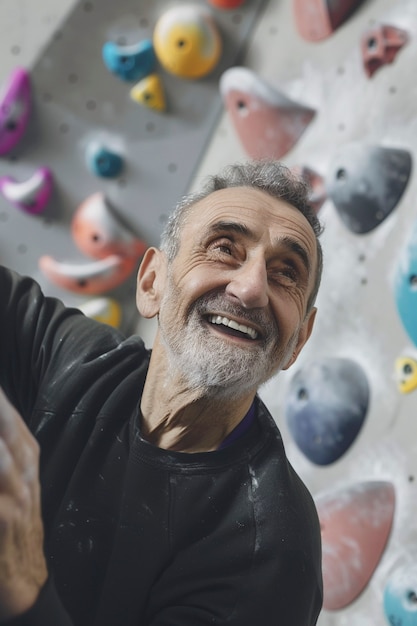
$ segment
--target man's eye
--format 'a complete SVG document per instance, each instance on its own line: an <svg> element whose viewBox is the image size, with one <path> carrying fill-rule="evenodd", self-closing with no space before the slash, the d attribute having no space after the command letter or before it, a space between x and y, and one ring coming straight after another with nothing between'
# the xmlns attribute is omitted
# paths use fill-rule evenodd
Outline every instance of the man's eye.
<svg viewBox="0 0 417 626"><path fill-rule="evenodd" d="M231 247L230 245L222 244L221 244L216 247L216 249L219 251L223 253L231 255L232 254Z"/></svg>
<svg viewBox="0 0 417 626"><path fill-rule="evenodd" d="M276 281L280 283L290 284L294 284L298 282L298 273L292 266L287 266L282 268L277 269L273 272L273 276Z"/></svg>
<svg viewBox="0 0 417 626"><path fill-rule="evenodd" d="M210 247L215 251L224 254L228 255L232 255L233 246L232 242L226 239L226 240L217 241L213 242L212 246Z"/></svg>
<svg viewBox="0 0 417 626"><path fill-rule="evenodd" d="M298 277L298 275L295 269L291 267L290 267L283 269L283 274L287 277L294 281L296 281Z"/></svg>

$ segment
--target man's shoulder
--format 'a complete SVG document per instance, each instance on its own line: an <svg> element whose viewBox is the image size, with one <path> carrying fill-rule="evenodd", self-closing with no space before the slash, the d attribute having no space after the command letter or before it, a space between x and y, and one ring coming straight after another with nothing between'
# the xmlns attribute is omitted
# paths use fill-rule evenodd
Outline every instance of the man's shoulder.
<svg viewBox="0 0 417 626"><path fill-rule="evenodd" d="M311 494L305 483L288 458L279 427L263 402L259 400L258 405L258 417L262 432L262 438L265 444L259 455L255 457L254 468L261 478L263 488L269 495L270 504L279 508L282 506L282 496L291 500L296 508L300 507L314 508Z"/></svg>

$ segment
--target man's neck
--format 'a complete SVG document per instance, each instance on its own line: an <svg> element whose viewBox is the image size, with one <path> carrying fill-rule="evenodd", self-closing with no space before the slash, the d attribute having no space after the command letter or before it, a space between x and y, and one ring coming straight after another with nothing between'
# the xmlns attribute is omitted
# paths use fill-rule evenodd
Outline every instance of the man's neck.
<svg viewBox="0 0 417 626"><path fill-rule="evenodd" d="M210 390L191 389L180 375L175 373L166 361L165 355L157 350L153 350L141 402L142 425L141 423L142 436L154 445L165 449L192 453L214 451L245 416L253 401L255 393L253 392L237 397L225 397Z"/></svg>

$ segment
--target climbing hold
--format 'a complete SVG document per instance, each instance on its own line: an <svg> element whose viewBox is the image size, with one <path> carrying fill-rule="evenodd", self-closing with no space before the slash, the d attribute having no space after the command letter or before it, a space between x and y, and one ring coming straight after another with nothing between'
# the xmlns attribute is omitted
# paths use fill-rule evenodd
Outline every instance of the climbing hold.
<svg viewBox="0 0 417 626"><path fill-rule="evenodd" d="M417 360L411 356L405 355L396 359L394 364L396 381L398 390L402 393L409 393L417 389Z"/></svg>
<svg viewBox="0 0 417 626"><path fill-rule="evenodd" d="M392 526L395 507L395 492L392 483L383 481L367 481L334 492L324 493L315 498L322 534L323 608L327 610L339 610L351 604L363 591L369 582L385 550Z"/></svg>
<svg viewBox="0 0 417 626"><path fill-rule="evenodd" d="M17 68L12 73L8 81L0 98L0 156L8 153L20 140L26 129L29 118L31 106L31 89L29 75L27 71L21 68Z"/></svg>
<svg viewBox="0 0 417 626"><path fill-rule="evenodd" d="M149 108L159 111L164 111L166 108L166 104L164 90L162 82L160 78L157 74L151 74L140 81L130 90L130 95L133 100Z"/></svg>
<svg viewBox="0 0 417 626"><path fill-rule="evenodd" d="M384 612L388 623L392 626L417 626L417 565L411 561L410 563L399 566L390 577L385 587L383 598Z"/></svg>
<svg viewBox="0 0 417 626"><path fill-rule="evenodd" d="M37 170L29 179L23 182L17 182L12 177L4 176L0 178L0 190L7 200L20 209L27 213L35 215L43 212L51 196L53 184L52 173L49 168L43 167Z"/></svg>
<svg viewBox="0 0 417 626"><path fill-rule="evenodd" d="M121 323L122 313L121 306L115 299L106 297L97 297L84 303L78 307L86 316L99 322L107 324L115 328L119 328Z"/></svg>
<svg viewBox="0 0 417 626"><path fill-rule="evenodd" d="M211 72L217 64L220 58L222 50L222 43L218 28L212 15L208 9L202 6L192 5L180 5L169 8L158 20L154 30L154 44L155 52L159 61L165 70L181 78L196 79L204 76Z"/></svg>
<svg viewBox="0 0 417 626"><path fill-rule="evenodd" d="M244 67L231 67L223 73L220 80L220 92L231 120L245 150L250 157L255 159L270 158L279 159L289 151L296 143L311 121L315 114L314 110L295 102L282 93L265 82L252 71Z"/></svg>
<svg viewBox="0 0 417 626"><path fill-rule="evenodd" d="M147 39L132 45L120 45L113 42L106 42L103 47L102 52L103 59L106 66L109 70L123 80L128 81L140 80L154 71L156 59L152 41Z"/></svg>
<svg viewBox="0 0 417 626"><path fill-rule="evenodd" d="M394 277L394 293L397 310L404 328L408 335L415 345L417 345L417 319L416 315L417 305L417 223L415 220L410 229L407 242L399 257Z"/></svg>
<svg viewBox="0 0 417 626"><path fill-rule="evenodd" d="M362 427L367 413L369 401L369 387L366 374L360 366L350 359L332 357L310 362L296 372L291 381L288 392L285 411L289 429L298 447L310 461L318 465L327 465L336 461L351 447Z"/></svg>
<svg viewBox="0 0 417 626"><path fill-rule="evenodd" d="M86 152L86 163L89 170L97 176L105 178L113 178L118 176L122 171L124 164L124 159L118 154L111 150L101 143L96 141L91 141L87 147Z"/></svg>
<svg viewBox="0 0 417 626"><path fill-rule="evenodd" d="M309 204L317 215L327 197L324 177L319 174L314 170L306 166L294 166L290 169L307 184L309 188Z"/></svg>
<svg viewBox="0 0 417 626"><path fill-rule="evenodd" d="M117 255L137 259L143 254L147 247L144 241L138 238L123 221L102 193L97 192L82 202L75 212L71 224L71 230L73 238L77 246L84 254L97 259L102 259L112 255Z"/></svg>
<svg viewBox="0 0 417 626"><path fill-rule="evenodd" d="M245 0L208 0L209 4L210 4L217 8L224 9L234 9L239 7L244 4Z"/></svg>
<svg viewBox="0 0 417 626"><path fill-rule="evenodd" d="M389 25L379 25L366 31L363 35L361 41L361 50L364 68L368 77L372 77L376 71L385 65L393 62L401 49L408 41L408 33L402 29Z"/></svg>
<svg viewBox="0 0 417 626"><path fill-rule="evenodd" d="M328 38L339 27L344 23L353 12L364 0L293 0L293 11L297 28L301 37L308 41L319 41Z"/></svg>
<svg viewBox="0 0 417 626"><path fill-rule="evenodd" d="M101 193L96 193L86 199L77 209L72 220L71 229L74 240L80 250L98 261L77 264L58 261L47 255L42 256L39 261L39 267L50 281L62 288L78 293L97 295L114 288L123 283L135 268L139 258L146 249L146 244L132 233L128 227L114 211L110 204Z"/></svg>
<svg viewBox="0 0 417 626"><path fill-rule="evenodd" d="M79 263L60 262L47 255L43 255L39 260L39 268L51 282L61 288L80 294L98 295L110 290L118 286L125 281L136 267L137 261L135 257L129 256L125 256L111 255L96 261L78 264Z"/></svg>
<svg viewBox="0 0 417 626"><path fill-rule="evenodd" d="M326 180L327 195L332 200L337 211L347 228L357 234L363 234L373 230L384 221L397 205L404 191L410 177L412 161L410 153L404 150L378 146L368 146L359 142L355 142L342 146L334 158Z"/></svg>

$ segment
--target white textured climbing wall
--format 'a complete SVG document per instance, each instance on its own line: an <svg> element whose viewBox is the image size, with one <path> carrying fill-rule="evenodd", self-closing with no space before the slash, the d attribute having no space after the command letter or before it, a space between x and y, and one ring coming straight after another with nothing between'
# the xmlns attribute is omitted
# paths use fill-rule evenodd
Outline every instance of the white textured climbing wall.
<svg viewBox="0 0 417 626"><path fill-rule="evenodd" d="M285 439L288 453L314 494L322 517L326 607L318 622L323 625L417 624L415 560L417 541L415 521L417 468L414 380L415 364L415 303L412 289L415 249L409 235L415 221L415 178L412 166L410 178L403 176L401 197L384 220L368 232L360 234L349 229L329 196L319 211L326 228L323 238L325 266L316 330L300 361L267 385L262 394L273 411ZM316 115L296 144L282 159L289 165L309 167L324 178L329 192L343 171L353 182L362 180L358 167L366 171L375 167L375 160L365 157L370 146L405 151L413 162L416 151L415 87L409 78L416 58L417 11L414 2L364 1L346 22L328 38L320 42L306 42L297 31L291 2L270 2L251 39L244 66L295 101L316 110ZM360 44L364 33L384 23L407 31L410 39L392 63L380 67L370 78L366 73ZM225 112L206 155L200 174L233 160L245 158L246 153L229 114ZM357 195L382 194L388 202L385 174L373 181L369 173L369 189L353 188ZM345 156L352 142L359 143L362 162Z"/></svg>
<svg viewBox="0 0 417 626"><path fill-rule="evenodd" d="M280 426L291 461L307 483L315 497L323 525L325 608L319 620L320 626L373 626L386 623L395 626L417 625L417 527L415 521L417 506L417 390L417 334L415 290L417 267L415 224L417 121L416 115L417 89L413 74L417 59L417 7L414 0L363 0L346 21L322 41L307 41L297 27L294 7L304 3L290 0L269 0L256 20L239 64L250 70L253 92L259 82L266 84L259 94L274 93L275 105L282 98L314 112L295 143L281 156L284 163L314 172L319 211L325 226L323 241L325 266L315 333L298 362L263 388L262 394ZM0 4L0 76L3 80L17 64L34 68L55 38L65 35L65 22L77 3L45 1L3 0ZM233 120L233 112L224 110L208 134L195 170L189 170L188 187L198 187L200 180L228 163L247 158L247 150ZM0 208L0 259L42 279L37 267L39 229L26 215ZM366 32L372 32L364 48L368 58L375 58L381 34L387 37L388 56L399 45L398 32L407 32L407 43L370 75L363 56L362 39ZM73 241L66 238L69 222L67 218L48 222L48 236L60 242L60 251L71 255ZM62 72L67 88L80 78L81 70L74 70L68 47L54 73ZM52 117L63 156L73 128L71 120ZM171 155L159 154L166 176L178 174L178 151L174 143ZM97 101L92 96L83 99L86 129L92 125ZM91 21L101 1L80 3L83 19ZM162 222L158 218L143 227L149 239L155 237ZM251 120L247 95L239 93L240 114ZM43 103L52 105L53 75L44 92ZM0 160L1 175L11 173L17 162ZM138 320L139 328L151 343L153 327ZM63 187L79 183L62 172L60 178ZM121 12L117 23L120 33L130 22ZM117 188L119 195L128 189L124 178ZM88 194L85 182L81 184L80 197ZM159 212L166 213L170 208L167 201ZM391 32L381 30L382 25L397 29Z"/></svg>
<svg viewBox="0 0 417 626"><path fill-rule="evenodd" d="M417 7L414 0L365 0L331 36L319 42L306 41L297 30L293 1L270 1L256 27L243 65L274 89L300 105L314 109L315 115L295 145L281 158L287 165L309 168L322 178L315 197L323 201L319 214L325 226L323 241L325 266L315 331L298 363L269 383L261 392L281 428L289 456L315 495L323 526L323 560L325 576L325 607L319 620L320 626L373 626L386 623L392 626L417 625L417 581L415 565L417 550L417 484L416 361L417 304L413 285L417 274L415 225L417 217L415 164L417 149L416 87L410 76L417 59ZM247 151L229 112L225 109L195 182L220 166L247 157ZM365 32L375 33L379 25L389 25L408 33L408 41L392 60L368 76L361 45ZM343 208L354 211L360 205L365 222L367 197L382 197L382 212L375 212L371 231L359 233L349 228ZM405 161L397 170L400 198L394 202L387 180L395 172L399 162L390 162L384 175L376 164L382 150L399 150ZM377 57L372 39L364 49L367 60ZM348 193L338 186L347 183ZM349 202L343 204L344 192ZM356 203L349 200L356 193Z"/></svg>

